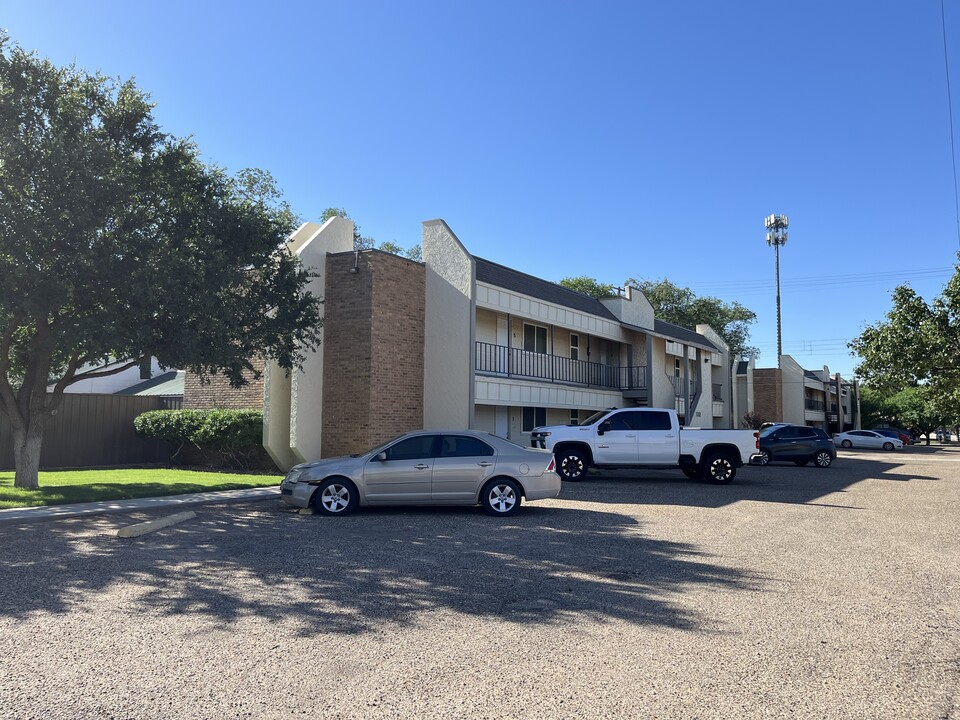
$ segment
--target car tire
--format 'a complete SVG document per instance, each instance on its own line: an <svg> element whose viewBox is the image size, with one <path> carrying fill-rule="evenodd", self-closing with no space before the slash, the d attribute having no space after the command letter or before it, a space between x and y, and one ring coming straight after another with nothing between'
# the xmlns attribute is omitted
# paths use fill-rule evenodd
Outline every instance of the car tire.
<svg viewBox="0 0 960 720"><path fill-rule="evenodd" d="M703 470L699 465L693 466L686 465L688 466L681 466L681 470L686 477L693 480L699 480L703 479Z"/></svg>
<svg viewBox="0 0 960 720"><path fill-rule="evenodd" d="M889 442L885 442L882 447L885 451L890 451L894 450L894 446L893 444Z"/></svg>
<svg viewBox="0 0 960 720"><path fill-rule="evenodd" d="M344 478L334 477L326 480L319 485L313 496L314 507L318 513L331 516L340 516L347 515L354 511L358 503L358 492L355 485L351 481Z"/></svg>
<svg viewBox="0 0 960 720"><path fill-rule="evenodd" d="M850 440L846 439L841 442L841 447L846 448L848 449L852 447L852 443Z"/></svg>
<svg viewBox="0 0 960 720"><path fill-rule="evenodd" d="M707 456L703 463L703 469L706 479L713 484L728 484L732 482L736 475L736 467L734 463L727 454L720 452L716 452Z"/></svg>
<svg viewBox="0 0 960 720"><path fill-rule="evenodd" d="M577 481L583 480L589 467L589 463L583 451L576 448L564 449L563 452L556 453L556 471L563 480L576 482Z"/></svg>
<svg viewBox="0 0 960 720"><path fill-rule="evenodd" d="M480 496L481 505L485 513L492 516L506 517L517 513L521 507L522 493L520 486L516 481L506 477L494 479L485 485Z"/></svg>
<svg viewBox="0 0 960 720"><path fill-rule="evenodd" d="M772 457L768 450L760 450L758 454L758 458L755 464L765 466L772 462Z"/></svg>
<svg viewBox="0 0 960 720"><path fill-rule="evenodd" d="M815 465L820 468L828 468L832 463L833 457L829 451L821 450L815 455L814 460Z"/></svg>
<svg viewBox="0 0 960 720"><path fill-rule="evenodd" d="M800 467L805 466L810 462L810 461L809 457L805 459L797 459L793 461L796 466Z"/></svg>

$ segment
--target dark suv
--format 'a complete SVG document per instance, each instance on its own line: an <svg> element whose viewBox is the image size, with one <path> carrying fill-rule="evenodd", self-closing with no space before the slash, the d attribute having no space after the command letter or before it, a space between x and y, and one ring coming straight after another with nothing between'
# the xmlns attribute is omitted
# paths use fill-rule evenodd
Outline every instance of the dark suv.
<svg viewBox="0 0 960 720"><path fill-rule="evenodd" d="M813 461L817 467L825 468L831 465L836 456L836 448L833 440L823 429L796 425L777 425L761 431L758 440L758 451L750 457L753 464L765 465L773 461L791 461L800 467Z"/></svg>

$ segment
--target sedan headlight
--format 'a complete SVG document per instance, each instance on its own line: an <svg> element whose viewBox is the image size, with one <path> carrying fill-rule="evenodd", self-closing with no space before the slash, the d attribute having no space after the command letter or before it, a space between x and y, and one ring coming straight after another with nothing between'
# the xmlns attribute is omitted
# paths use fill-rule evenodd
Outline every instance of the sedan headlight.
<svg viewBox="0 0 960 720"><path fill-rule="evenodd" d="M303 473L305 469L293 469L288 473L284 479L284 484L296 484Z"/></svg>

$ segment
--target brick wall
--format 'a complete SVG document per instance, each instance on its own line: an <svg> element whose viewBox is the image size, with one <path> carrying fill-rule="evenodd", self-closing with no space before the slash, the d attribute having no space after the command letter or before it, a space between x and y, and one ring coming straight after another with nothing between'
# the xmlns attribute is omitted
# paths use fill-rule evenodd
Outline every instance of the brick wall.
<svg viewBox="0 0 960 720"><path fill-rule="evenodd" d="M184 379L184 392L183 409L253 409L262 410L264 402L264 391L263 376L256 380L252 375L248 376L248 384L239 389L231 388L228 378L218 375L209 376L207 383L202 383L197 375L187 372ZM264 365L263 358L252 361L253 365L262 373Z"/></svg>
<svg viewBox="0 0 960 720"><path fill-rule="evenodd" d="M760 414L765 421L774 422L783 420L782 373L779 368L768 368L762 369L756 368L753 375L754 399L754 411Z"/></svg>
<svg viewBox="0 0 960 720"><path fill-rule="evenodd" d="M380 251L367 251L359 255L358 273L351 272L356 260L355 253L334 254L327 257L325 282L322 457L360 452L401 433L423 427L423 370L425 291L425 272L422 264Z"/></svg>

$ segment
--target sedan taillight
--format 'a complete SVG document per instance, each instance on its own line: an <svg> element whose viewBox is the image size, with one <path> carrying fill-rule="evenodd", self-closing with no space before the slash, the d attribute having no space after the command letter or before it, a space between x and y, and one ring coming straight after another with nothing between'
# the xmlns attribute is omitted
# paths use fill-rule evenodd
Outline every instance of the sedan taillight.
<svg viewBox="0 0 960 720"><path fill-rule="evenodd" d="M545 471L546 472L554 472L556 468L556 466L555 457L551 456L551 459Z"/></svg>

